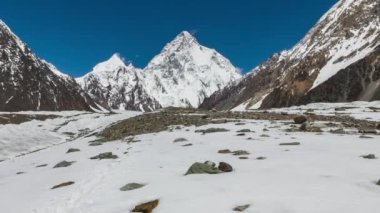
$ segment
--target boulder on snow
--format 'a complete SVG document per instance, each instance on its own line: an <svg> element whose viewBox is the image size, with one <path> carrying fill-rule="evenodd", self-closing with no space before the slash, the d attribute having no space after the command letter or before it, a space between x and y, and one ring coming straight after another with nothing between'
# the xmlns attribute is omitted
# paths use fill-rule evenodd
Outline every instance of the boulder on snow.
<svg viewBox="0 0 380 213"><path fill-rule="evenodd" d="M299 142L291 142L289 143L281 143L278 145L283 146L296 146L302 144Z"/></svg>
<svg viewBox="0 0 380 213"><path fill-rule="evenodd" d="M80 150L81 149L73 148L69 148L67 152L65 153L79 152Z"/></svg>
<svg viewBox="0 0 380 213"><path fill-rule="evenodd" d="M185 138L178 138L176 139L172 142L177 143L189 141Z"/></svg>
<svg viewBox="0 0 380 213"><path fill-rule="evenodd" d="M75 161L62 161L60 162L53 167L54 168L59 168L71 166L74 162Z"/></svg>
<svg viewBox="0 0 380 213"><path fill-rule="evenodd" d="M251 206L248 204L244 205L243 205L235 207L233 210L234 211L242 212L249 208Z"/></svg>
<svg viewBox="0 0 380 213"><path fill-rule="evenodd" d="M237 150L232 152L234 156L251 155L250 154L248 151L244 150Z"/></svg>
<svg viewBox="0 0 380 213"><path fill-rule="evenodd" d="M242 129L237 131L239 133L249 133L252 131L249 129Z"/></svg>
<svg viewBox="0 0 380 213"><path fill-rule="evenodd" d="M118 156L113 154L112 152L104 152L106 153L102 153L98 155L92 157L89 159L100 159L98 160L107 159L114 159L118 158Z"/></svg>
<svg viewBox="0 0 380 213"><path fill-rule="evenodd" d="M301 124L306 122L307 120L306 116L301 115L299 116L298 116L293 119L295 124Z"/></svg>
<svg viewBox="0 0 380 213"><path fill-rule="evenodd" d="M366 159L376 159L376 156L373 154L369 154L367 155L360 156L363 158Z"/></svg>
<svg viewBox="0 0 380 213"><path fill-rule="evenodd" d="M217 174L223 172L217 168L216 169L215 163L209 162L202 163L196 162L191 166L185 174L185 175L200 174Z"/></svg>
<svg viewBox="0 0 380 213"><path fill-rule="evenodd" d="M54 189L63 187L71 185L72 185L76 182L71 181L67 181L69 182L65 182L54 186L50 189Z"/></svg>
<svg viewBox="0 0 380 213"><path fill-rule="evenodd" d="M158 206L159 202L158 198L157 200L155 200L148 202L137 205L131 212L136 212L147 213L151 213L153 210L154 209Z"/></svg>
<svg viewBox="0 0 380 213"><path fill-rule="evenodd" d="M359 133L366 134L377 134L377 131L374 129L361 129L360 128Z"/></svg>
<svg viewBox="0 0 380 213"><path fill-rule="evenodd" d="M197 130L194 132L199 133L207 134L210 133L223 132L227 132L231 130L229 130L224 128L210 128L202 130Z"/></svg>
<svg viewBox="0 0 380 213"><path fill-rule="evenodd" d="M129 183L119 189L122 191L129 191L141 188L145 186L145 184L135 183Z"/></svg>
<svg viewBox="0 0 380 213"><path fill-rule="evenodd" d="M222 149L224 150L219 150L218 153L221 154L228 154L232 153L232 151L228 149Z"/></svg>
<svg viewBox="0 0 380 213"><path fill-rule="evenodd" d="M218 169L223 172L232 172L233 170L232 166L229 164L224 162L220 162L218 166Z"/></svg>

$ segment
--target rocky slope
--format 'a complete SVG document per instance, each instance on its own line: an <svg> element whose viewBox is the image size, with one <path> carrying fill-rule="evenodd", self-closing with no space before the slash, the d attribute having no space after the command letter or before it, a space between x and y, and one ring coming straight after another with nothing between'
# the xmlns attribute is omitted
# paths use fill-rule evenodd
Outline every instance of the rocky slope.
<svg viewBox="0 0 380 213"><path fill-rule="evenodd" d="M234 109L238 110L260 108L280 107L303 104L313 102L337 102L361 100L379 100L380 92L380 56L379 52L380 46L380 2L376 0L341 0L333 8L329 10L298 44L290 50L273 55L270 59L256 68L237 84L216 92L202 103L201 108Z"/></svg>
<svg viewBox="0 0 380 213"><path fill-rule="evenodd" d="M149 111L159 108L172 106L179 107L198 107L206 97L230 84L241 77L237 69L224 57L214 50L200 45L194 37L187 32L182 32L171 42L166 45L159 55L153 58L146 68L142 70L135 68L131 65L126 65L122 59L116 54L107 61L99 64L90 72L83 77L76 79L82 86L94 99L103 103L107 103L111 108L118 109L127 109Z"/></svg>
<svg viewBox="0 0 380 213"><path fill-rule="evenodd" d="M0 111L15 111L38 110L54 111L63 110L91 110L98 107L91 99L72 78L59 72L54 66L38 58L10 29L5 23L0 20Z"/></svg>

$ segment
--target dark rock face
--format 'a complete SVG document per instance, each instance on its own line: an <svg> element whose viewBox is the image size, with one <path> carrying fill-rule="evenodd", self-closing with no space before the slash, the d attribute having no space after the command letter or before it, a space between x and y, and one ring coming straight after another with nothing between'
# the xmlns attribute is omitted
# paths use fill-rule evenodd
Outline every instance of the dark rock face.
<svg viewBox="0 0 380 213"><path fill-rule="evenodd" d="M48 111L69 110L91 110L91 106L97 108L95 103L92 100L71 77L61 74L51 65L35 56L27 46L15 35L11 31L4 23L0 21L0 107L0 111L11 111L44 110Z"/></svg>
<svg viewBox="0 0 380 213"><path fill-rule="evenodd" d="M270 59L256 68L237 84L223 89L215 93L204 101L200 107L204 109L210 109L215 108L221 110L232 109L238 106L247 109L254 107L266 108L283 107L305 104L313 102L337 102L361 100L365 101L380 100L380 53L379 49L380 43L380 2L376 0L360 0L354 1L340 0L309 32L297 45L290 50L273 55Z"/></svg>
<svg viewBox="0 0 380 213"><path fill-rule="evenodd" d="M305 94L305 96L301 97L297 104L303 104L313 102L320 102L324 101L333 102L343 102L360 100L369 101L380 100L380 87L378 86L380 83L380 44L375 50L375 51L363 59L351 65L345 69L341 70L334 76L316 88Z"/></svg>

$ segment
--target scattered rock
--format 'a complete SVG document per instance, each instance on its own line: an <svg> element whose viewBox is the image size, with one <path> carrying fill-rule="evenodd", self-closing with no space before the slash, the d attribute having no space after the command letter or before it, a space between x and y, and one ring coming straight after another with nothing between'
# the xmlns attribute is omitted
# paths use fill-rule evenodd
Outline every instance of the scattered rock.
<svg viewBox="0 0 380 213"><path fill-rule="evenodd" d="M235 136L245 136L247 134L243 133L240 133Z"/></svg>
<svg viewBox="0 0 380 213"><path fill-rule="evenodd" d="M268 132L269 130L266 128L263 129L264 132Z"/></svg>
<svg viewBox="0 0 380 213"><path fill-rule="evenodd" d="M375 184L378 185L380 186L380 180Z"/></svg>
<svg viewBox="0 0 380 213"><path fill-rule="evenodd" d="M220 171L225 172L232 172L233 170L232 166L229 164L224 162L220 162L218 168Z"/></svg>
<svg viewBox="0 0 380 213"><path fill-rule="evenodd" d="M223 128L207 128L209 129L201 130L197 130L194 132L199 133L206 134L211 133L222 132L226 132L230 131L230 130Z"/></svg>
<svg viewBox="0 0 380 213"><path fill-rule="evenodd" d="M267 157L263 157L262 156L260 157L255 158L258 160L265 160L266 158Z"/></svg>
<svg viewBox="0 0 380 213"><path fill-rule="evenodd" d="M340 128L336 129L330 130L331 133L336 134L346 134L346 132L343 128Z"/></svg>
<svg viewBox="0 0 380 213"><path fill-rule="evenodd" d="M131 212L136 212L147 213L151 213L153 210L154 209L158 206L159 202L159 200L155 200L141 204L137 205Z"/></svg>
<svg viewBox="0 0 380 213"><path fill-rule="evenodd" d="M248 203L247 205L243 205L235 207L233 210L234 211L242 212L249 208L250 206Z"/></svg>
<svg viewBox="0 0 380 213"><path fill-rule="evenodd" d="M73 148L69 148L67 152L65 153L79 152L80 150L81 149Z"/></svg>
<svg viewBox="0 0 380 213"><path fill-rule="evenodd" d="M64 187L71 185L72 185L76 182L71 181L67 181L69 182L65 182L54 186L50 189L54 189Z"/></svg>
<svg viewBox="0 0 380 213"><path fill-rule="evenodd" d="M246 123L235 123L235 125L239 126L246 125Z"/></svg>
<svg viewBox="0 0 380 213"><path fill-rule="evenodd" d="M39 168L48 166L48 164L40 164L42 165L37 165L36 168Z"/></svg>
<svg viewBox="0 0 380 213"><path fill-rule="evenodd" d="M53 167L54 168L59 168L71 166L74 162L75 161L62 161L60 162Z"/></svg>
<svg viewBox="0 0 380 213"><path fill-rule="evenodd" d="M367 155L360 156L363 158L366 159L376 159L376 156L373 154L369 154Z"/></svg>
<svg viewBox="0 0 380 213"><path fill-rule="evenodd" d="M358 138L367 139L373 139L373 137L365 135L362 135Z"/></svg>
<svg viewBox="0 0 380 213"><path fill-rule="evenodd" d="M376 129L380 130L380 124L379 122L376 126Z"/></svg>
<svg viewBox="0 0 380 213"><path fill-rule="evenodd" d="M302 123L299 129L300 131L311 132L323 132L321 128L317 126L310 125L308 122L303 122L305 123Z"/></svg>
<svg viewBox="0 0 380 213"><path fill-rule="evenodd" d="M222 149L224 150L219 150L218 153L221 154L229 154L233 152L228 149Z"/></svg>
<svg viewBox="0 0 380 213"><path fill-rule="evenodd" d="M377 131L374 129L361 129L360 128L359 133L366 134L377 134Z"/></svg>
<svg viewBox="0 0 380 213"><path fill-rule="evenodd" d="M17 172L16 175L26 174L25 173L25 172Z"/></svg>
<svg viewBox="0 0 380 213"><path fill-rule="evenodd" d="M177 143L189 141L185 138L178 138L176 139L172 142Z"/></svg>
<svg viewBox="0 0 380 213"><path fill-rule="evenodd" d="M89 146L98 146L103 145L103 143L99 141L91 141L93 142L89 142Z"/></svg>
<svg viewBox="0 0 380 213"><path fill-rule="evenodd" d="M306 116L301 115L299 116L298 116L293 119L295 124L301 124L306 122L307 120Z"/></svg>
<svg viewBox="0 0 380 213"><path fill-rule="evenodd" d="M278 145L283 146L295 146L300 145L300 142L292 142L290 143L281 143Z"/></svg>
<svg viewBox="0 0 380 213"><path fill-rule="evenodd" d="M263 134L261 135L259 136L261 137L271 137L269 135Z"/></svg>
<svg viewBox="0 0 380 213"><path fill-rule="evenodd" d="M209 115L205 114L207 115L202 115L201 118L204 119L210 118L209 117Z"/></svg>
<svg viewBox="0 0 380 213"><path fill-rule="evenodd" d="M239 159L243 160L250 159L248 157L239 157Z"/></svg>
<svg viewBox="0 0 380 213"><path fill-rule="evenodd" d="M194 146L193 145L192 143L188 143L188 144L181 145L184 147Z"/></svg>
<svg viewBox="0 0 380 213"><path fill-rule="evenodd" d="M216 168L214 163L207 162L203 163L201 163L197 162L192 165L185 174L185 175L200 174L218 174L222 172L217 168Z"/></svg>
<svg viewBox="0 0 380 213"><path fill-rule="evenodd" d="M141 188L145 186L145 184L135 183L129 183L119 189L122 191L129 191Z"/></svg>
<svg viewBox="0 0 380 213"><path fill-rule="evenodd" d="M106 153L102 153L100 154L92 157L89 159L100 159L98 160L107 159L115 159L119 157L117 155L113 155L112 152L104 152Z"/></svg>
<svg viewBox="0 0 380 213"><path fill-rule="evenodd" d="M242 129L237 131L239 133L249 133L252 131L249 129Z"/></svg>
<svg viewBox="0 0 380 213"><path fill-rule="evenodd" d="M234 156L249 155L251 154L247 151L243 150L236 150L238 151L234 151L233 154Z"/></svg>

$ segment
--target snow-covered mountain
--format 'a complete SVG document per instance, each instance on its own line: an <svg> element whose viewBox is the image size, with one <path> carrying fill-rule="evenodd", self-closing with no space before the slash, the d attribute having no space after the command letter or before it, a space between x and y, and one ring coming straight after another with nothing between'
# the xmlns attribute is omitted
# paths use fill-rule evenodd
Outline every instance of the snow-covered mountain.
<svg viewBox="0 0 380 213"><path fill-rule="evenodd" d="M91 72L80 78L75 79L82 87L93 99L114 109L123 109L147 111L151 111L160 107L159 103L148 95L141 82L144 78L142 74L142 70L136 68L131 64L126 65L124 61L119 54L114 54L110 59L95 66Z"/></svg>
<svg viewBox="0 0 380 213"><path fill-rule="evenodd" d="M187 32L181 32L173 41L166 45L160 54L153 58L144 71L146 78L144 82L148 92L164 107L172 106L185 107L198 107L203 101L207 97L216 91L221 89L235 81L241 77L237 69L231 64L229 60L224 57L216 51L200 45L194 37Z"/></svg>
<svg viewBox="0 0 380 213"><path fill-rule="evenodd" d="M0 111L13 111L36 110L90 110L99 107L85 93L73 78L63 74L52 65L37 57L10 29L5 23L0 20Z"/></svg>
<svg viewBox="0 0 380 213"><path fill-rule="evenodd" d="M107 61L99 64L90 72L77 80L84 90L88 92L94 99L103 103L108 103L109 106L115 109L128 109L150 111L158 108L171 106L178 107L198 107L202 101L216 91L225 87L241 77L237 68L232 65L230 61L214 50L200 45L194 37L189 33L185 31L177 36L174 40L166 45L159 55L152 59L145 69L141 70L134 67L130 64L127 66L117 53Z"/></svg>
<svg viewBox="0 0 380 213"><path fill-rule="evenodd" d="M244 109L278 107L288 106L316 102L336 102L362 100L367 101L380 99L380 0L339 0L319 21L298 44L290 50L273 55L270 59L256 68L250 73L238 84L217 92L203 102L201 108L234 109Z"/></svg>

